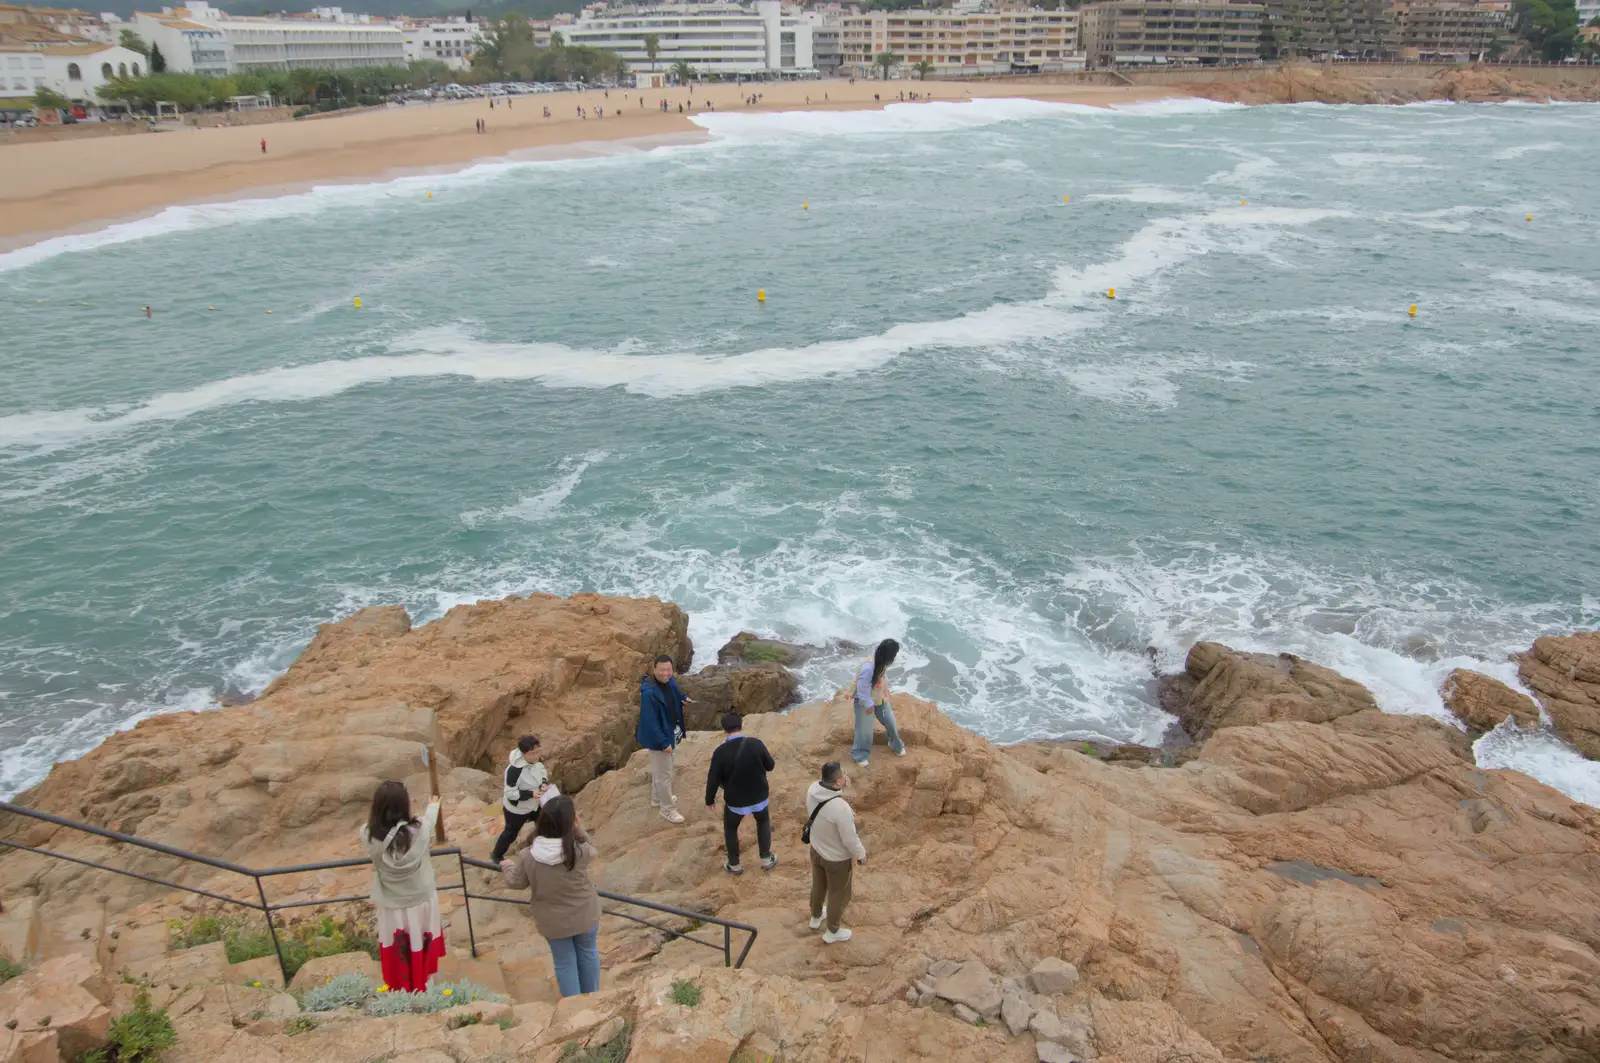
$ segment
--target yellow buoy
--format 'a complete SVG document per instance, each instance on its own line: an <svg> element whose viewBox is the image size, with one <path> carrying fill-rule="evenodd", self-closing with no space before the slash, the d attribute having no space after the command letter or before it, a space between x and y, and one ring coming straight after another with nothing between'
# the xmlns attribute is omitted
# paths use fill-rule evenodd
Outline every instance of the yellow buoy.
<svg viewBox="0 0 1600 1063"><path fill-rule="evenodd" d="M1409 316L1415 317L1417 313L1417 304L1410 304L1408 312Z"/></svg>
<svg viewBox="0 0 1600 1063"><path fill-rule="evenodd" d="M360 309L362 305L361 298L356 296L354 299L354 308Z"/></svg>
<svg viewBox="0 0 1600 1063"><path fill-rule="evenodd" d="M270 309L265 312L270 315L274 312Z"/></svg>
<svg viewBox="0 0 1600 1063"><path fill-rule="evenodd" d="M766 298L764 289L758 289L758 302L764 303Z"/></svg>
<svg viewBox="0 0 1600 1063"><path fill-rule="evenodd" d="M1532 218L1532 217L1531 213L1526 216L1526 221L1531 222Z"/></svg>
<svg viewBox="0 0 1600 1063"><path fill-rule="evenodd" d="M809 203L803 203L802 208L804 210L809 210Z"/></svg>
<svg viewBox="0 0 1600 1063"><path fill-rule="evenodd" d="M433 194L430 190L427 195L428 200L433 198Z"/></svg>
<svg viewBox="0 0 1600 1063"><path fill-rule="evenodd" d="M1247 201L1245 199L1241 199L1241 206L1243 206L1247 205Z"/></svg>
<svg viewBox="0 0 1600 1063"><path fill-rule="evenodd" d="M215 311L215 306L208 306L208 311Z"/></svg>
<svg viewBox="0 0 1600 1063"><path fill-rule="evenodd" d="M1115 287L1109 287L1106 292L1106 297L1109 299L1115 299Z"/></svg>
<svg viewBox="0 0 1600 1063"><path fill-rule="evenodd" d="M81 305L83 306L87 306L90 304L89 303L85 301L86 302L81 302L80 306Z"/></svg>
<svg viewBox="0 0 1600 1063"><path fill-rule="evenodd" d="M1070 195L1063 195L1063 202L1070 202Z"/></svg>

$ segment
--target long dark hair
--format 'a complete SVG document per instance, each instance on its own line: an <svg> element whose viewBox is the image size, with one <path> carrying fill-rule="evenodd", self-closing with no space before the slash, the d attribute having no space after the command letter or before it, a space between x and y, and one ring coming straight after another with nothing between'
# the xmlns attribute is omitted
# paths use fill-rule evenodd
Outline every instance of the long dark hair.
<svg viewBox="0 0 1600 1063"><path fill-rule="evenodd" d="M563 860L565 866L569 871L574 869L578 854L578 847L575 805L571 799L563 794L555 797L541 807L537 827L537 836L547 838L558 839L562 842Z"/></svg>
<svg viewBox="0 0 1600 1063"><path fill-rule="evenodd" d="M874 686L881 681L889 665L893 663L901 647L895 639L885 639L879 643L875 650L873 661L874 665L872 682Z"/></svg>
<svg viewBox="0 0 1600 1063"><path fill-rule="evenodd" d="M402 782L392 780L381 783L374 793L367 828L369 838L382 841L397 824L402 824L389 847L397 853L405 853L410 848L412 829L420 829L421 823L411 815L409 793Z"/></svg>

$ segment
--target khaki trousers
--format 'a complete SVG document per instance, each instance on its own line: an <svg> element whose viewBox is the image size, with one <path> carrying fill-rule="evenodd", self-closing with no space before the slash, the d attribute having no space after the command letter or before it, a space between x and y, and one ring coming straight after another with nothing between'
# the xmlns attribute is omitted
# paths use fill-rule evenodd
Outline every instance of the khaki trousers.
<svg viewBox="0 0 1600 1063"><path fill-rule="evenodd" d="M652 791L651 804L664 810L675 810L675 801L673 791L674 752L670 749L665 751L649 750L649 761L652 783Z"/></svg>
<svg viewBox="0 0 1600 1063"><path fill-rule="evenodd" d="M836 933L840 928L842 916L852 896L853 862L848 859L841 861L824 860L814 848L809 848L812 870L812 882L810 898L810 914L812 918L822 917L825 902L827 919L826 927L829 932Z"/></svg>

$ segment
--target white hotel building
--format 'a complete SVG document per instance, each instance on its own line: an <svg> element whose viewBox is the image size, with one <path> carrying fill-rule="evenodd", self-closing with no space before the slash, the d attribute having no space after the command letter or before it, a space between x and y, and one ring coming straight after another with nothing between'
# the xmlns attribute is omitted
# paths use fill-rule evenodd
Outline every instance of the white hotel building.
<svg viewBox="0 0 1600 1063"><path fill-rule="evenodd" d="M472 58L481 44L480 25L461 19L416 20L407 18L400 21L399 28L403 31L406 61L430 60L443 62L453 69L464 70L470 67Z"/></svg>
<svg viewBox="0 0 1600 1063"><path fill-rule="evenodd" d="M402 66L406 64L405 33L391 26L363 21L366 16L341 16L342 21L329 21L312 16L292 17L234 17L202 0L195 0L186 7L163 8L161 15L139 15L140 25L147 25L146 20L177 25L164 27L193 37L187 26L221 33L229 73L247 73L266 69L325 68L349 68L367 66ZM214 42L204 43L206 50L217 50Z"/></svg>
<svg viewBox="0 0 1600 1063"><path fill-rule="evenodd" d="M617 9L604 4L587 8L577 21L562 31L569 44L593 46L617 52L635 73L664 72L677 62L687 61L699 75L771 77L775 75L813 72L812 27L797 17L784 15L778 0L758 0L753 8L724 3L692 3ZM656 34L660 50L653 64L645 50L645 36Z"/></svg>

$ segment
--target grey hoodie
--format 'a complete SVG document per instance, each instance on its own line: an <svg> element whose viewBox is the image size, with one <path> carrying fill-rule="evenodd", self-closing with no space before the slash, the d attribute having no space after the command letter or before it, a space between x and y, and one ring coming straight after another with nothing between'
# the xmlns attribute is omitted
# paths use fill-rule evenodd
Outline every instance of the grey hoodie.
<svg viewBox="0 0 1600 1063"><path fill-rule="evenodd" d="M439 811L438 801L431 801L420 818L420 828L410 827L410 844L404 852L394 851L392 844L401 825L397 825L382 839L371 838L365 824L361 827L360 836L373 862L374 872L371 893L372 903L378 907L394 909L409 908L426 902L435 895L435 878L429 854Z"/></svg>

